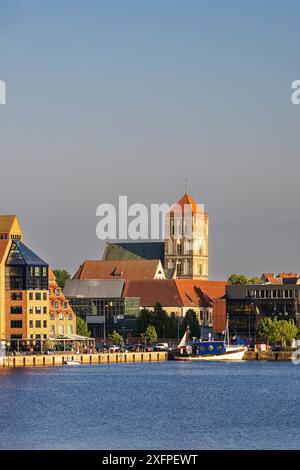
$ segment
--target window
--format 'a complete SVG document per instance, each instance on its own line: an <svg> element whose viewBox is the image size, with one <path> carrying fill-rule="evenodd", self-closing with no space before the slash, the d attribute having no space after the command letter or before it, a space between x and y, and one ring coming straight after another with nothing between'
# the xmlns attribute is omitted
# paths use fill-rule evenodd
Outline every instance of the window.
<svg viewBox="0 0 300 470"><path fill-rule="evenodd" d="M33 328L33 320L30 320L29 323L29 328Z"/></svg>
<svg viewBox="0 0 300 470"><path fill-rule="evenodd" d="M45 291L43 294L43 300L46 301L47 299L47 294Z"/></svg>
<svg viewBox="0 0 300 470"><path fill-rule="evenodd" d="M33 294L31 291L29 294L29 300L31 300L32 302L33 298Z"/></svg>
<svg viewBox="0 0 300 470"><path fill-rule="evenodd" d="M41 275L41 271L39 267L35 267L34 270L34 275L35 277L39 277Z"/></svg>
<svg viewBox="0 0 300 470"><path fill-rule="evenodd" d="M50 316L50 320L53 321L55 320L55 316L54 313L51 313Z"/></svg>
<svg viewBox="0 0 300 470"><path fill-rule="evenodd" d="M29 308L29 314L33 314L33 308L31 305Z"/></svg>
<svg viewBox="0 0 300 470"><path fill-rule="evenodd" d="M11 301L15 301L22 300L22 292L12 292L11 295Z"/></svg>
<svg viewBox="0 0 300 470"><path fill-rule="evenodd" d="M35 324L36 328L41 328L41 320L36 320Z"/></svg>
<svg viewBox="0 0 300 470"><path fill-rule="evenodd" d="M40 301L41 299L41 293L37 292L36 294L35 292L35 299L36 301Z"/></svg>
<svg viewBox="0 0 300 470"><path fill-rule="evenodd" d="M68 314L68 320L72 321L71 320L73 319L73 315L72 314Z"/></svg>
<svg viewBox="0 0 300 470"><path fill-rule="evenodd" d="M43 314L47 314L47 308L45 305L43 308Z"/></svg>
<svg viewBox="0 0 300 470"><path fill-rule="evenodd" d="M63 302L63 306L65 309L68 308L68 304L65 300L65 302Z"/></svg>
<svg viewBox="0 0 300 470"><path fill-rule="evenodd" d="M54 304L54 308L58 308L59 306L59 305L58 301L55 301Z"/></svg>
<svg viewBox="0 0 300 470"><path fill-rule="evenodd" d="M50 327L50 334L54 335L55 333L55 327L56 326L52 325Z"/></svg>
<svg viewBox="0 0 300 470"><path fill-rule="evenodd" d="M35 313L37 314L41 314L41 307L40 306L36 306L35 309Z"/></svg>
<svg viewBox="0 0 300 470"><path fill-rule="evenodd" d="M11 323L11 328L22 328L22 320L12 320Z"/></svg>
<svg viewBox="0 0 300 470"><path fill-rule="evenodd" d="M11 306L11 314L22 314L22 306Z"/></svg>
<svg viewBox="0 0 300 470"><path fill-rule="evenodd" d="M60 290L59 289L55 289L55 295L58 296L60 295Z"/></svg>
<svg viewBox="0 0 300 470"><path fill-rule="evenodd" d="M36 339L40 339L41 337L41 335L40 334L36 334Z"/></svg>
<svg viewBox="0 0 300 470"><path fill-rule="evenodd" d="M63 335L64 333L64 326L63 325L59 325L58 329L58 333L59 335Z"/></svg>
<svg viewBox="0 0 300 470"><path fill-rule="evenodd" d="M64 318L63 313L59 313L59 320L63 320Z"/></svg>
<svg viewBox="0 0 300 470"><path fill-rule="evenodd" d="M47 322L45 319L43 322L43 328L47 328Z"/></svg>

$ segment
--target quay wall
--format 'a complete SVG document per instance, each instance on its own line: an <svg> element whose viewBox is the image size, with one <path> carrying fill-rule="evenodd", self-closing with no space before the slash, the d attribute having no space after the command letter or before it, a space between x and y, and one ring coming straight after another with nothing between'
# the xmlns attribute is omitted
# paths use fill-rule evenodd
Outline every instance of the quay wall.
<svg viewBox="0 0 300 470"><path fill-rule="evenodd" d="M0 359L0 365L3 367L32 367L55 366L59 366L64 365L66 360L72 360L79 361L83 364L99 364L122 363L149 362L156 362L165 361L169 358L167 352L145 352L141 353L119 353L97 354L64 354L54 355L8 356Z"/></svg>
<svg viewBox="0 0 300 470"><path fill-rule="evenodd" d="M280 351L282 352L268 351L246 351L245 355L244 356L244 360L257 360L278 361L290 361L292 356L292 352L288 352Z"/></svg>

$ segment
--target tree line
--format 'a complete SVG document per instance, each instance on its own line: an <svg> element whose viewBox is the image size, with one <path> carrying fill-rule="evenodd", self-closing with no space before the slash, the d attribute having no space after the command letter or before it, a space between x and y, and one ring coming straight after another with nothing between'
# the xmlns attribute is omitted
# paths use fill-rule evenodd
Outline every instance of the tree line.
<svg viewBox="0 0 300 470"><path fill-rule="evenodd" d="M188 309L184 317L180 317L174 313L168 314L158 302L152 310L145 308L141 309L137 316L134 332L135 336L140 336L144 334L149 326L152 326L156 332L158 338L173 338L182 337L188 325L192 336L199 337L200 335L200 324L196 312L192 309Z"/></svg>

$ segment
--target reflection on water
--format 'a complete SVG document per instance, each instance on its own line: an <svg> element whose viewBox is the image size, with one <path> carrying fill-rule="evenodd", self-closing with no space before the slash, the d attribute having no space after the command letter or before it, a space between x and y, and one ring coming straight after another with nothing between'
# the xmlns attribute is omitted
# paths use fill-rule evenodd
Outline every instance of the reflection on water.
<svg viewBox="0 0 300 470"><path fill-rule="evenodd" d="M122 364L22 369L0 369L0 449L7 449L106 449L243 449L300 448L299 400L300 368L289 363L246 362L229 364L225 363L183 363L170 361L165 363L131 364Z"/></svg>

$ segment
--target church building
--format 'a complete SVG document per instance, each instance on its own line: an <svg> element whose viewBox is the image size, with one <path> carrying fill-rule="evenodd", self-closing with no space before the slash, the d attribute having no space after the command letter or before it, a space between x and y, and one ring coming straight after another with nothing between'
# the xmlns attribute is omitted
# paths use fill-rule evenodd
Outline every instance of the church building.
<svg viewBox="0 0 300 470"><path fill-rule="evenodd" d="M106 261L135 260L160 260L164 268L166 279L195 279L204 280L208 279L208 216L201 205L198 205L186 192L183 197L175 204L171 208L166 217L166 234L165 241L159 242L143 242L107 243L104 252L102 259Z"/></svg>

